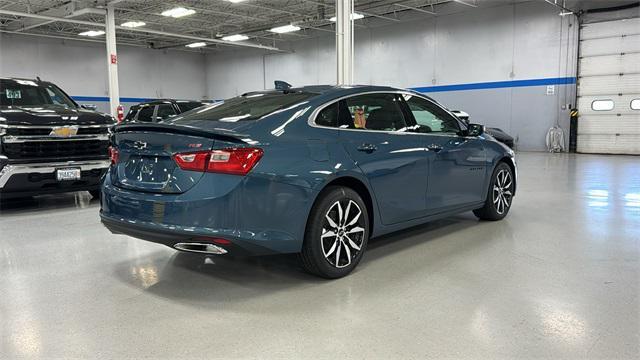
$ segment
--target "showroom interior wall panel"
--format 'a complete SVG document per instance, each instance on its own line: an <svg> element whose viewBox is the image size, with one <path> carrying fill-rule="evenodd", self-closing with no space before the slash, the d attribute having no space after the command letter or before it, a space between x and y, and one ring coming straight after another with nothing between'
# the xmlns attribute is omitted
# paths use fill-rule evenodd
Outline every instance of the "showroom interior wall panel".
<svg viewBox="0 0 640 360"><path fill-rule="evenodd" d="M577 26L569 26L569 22L575 23L575 17L559 17L557 8L543 2L527 2L514 5L473 9L450 15L397 23L378 19L381 26L357 27L355 41L355 83L388 85L405 88L428 88L432 86L500 82L520 80L576 77L575 61ZM273 80L285 80L296 86L321 83L335 83L335 38L329 34L315 38L292 42L277 42L278 46L292 52L271 54L249 50L236 50L231 54L207 54L207 91L210 98L226 98L250 90L273 87ZM546 85L493 88L426 93L449 107L469 112L473 120L491 126L499 127L518 138L518 148L522 150L544 150L546 131L558 122L568 136L569 125L568 104L574 105L575 83L555 84L552 93L548 94Z"/></svg>
<svg viewBox="0 0 640 360"><path fill-rule="evenodd" d="M39 75L43 80L53 81L72 96L83 96L99 98L103 101L91 100L85 102L97 104L99 111L108 111L108 85L107 76L106 51L104 43L98 43L39 38L30 36L0 34L0 76L34 78ZM205 63L204 55L179 51L165 51L126 46L118 46L120 97L125 98L150 98L169 97L193 99L203 99L206 94ZM123 102L126 109L133 102Z"/></svg>

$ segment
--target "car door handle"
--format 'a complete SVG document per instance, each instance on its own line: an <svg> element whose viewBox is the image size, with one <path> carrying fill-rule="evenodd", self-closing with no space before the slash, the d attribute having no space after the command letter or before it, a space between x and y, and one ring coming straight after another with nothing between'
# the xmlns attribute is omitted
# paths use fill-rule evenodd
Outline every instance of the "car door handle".
<svg viewBox="0 0 640 360"><path fill-rule="evenodd" d="M443 149L442 146L436 145L437 144L432 144L426 147L430 151L436 152L437 153L441 151Z"/></svg>
<svg viewBox="0 0 640 360"><path fill-rule="evenodd" d="M364 143L357 148L358 151L366 152L367 153L371 153L377 150L377 146L373 144Z"/></svg>

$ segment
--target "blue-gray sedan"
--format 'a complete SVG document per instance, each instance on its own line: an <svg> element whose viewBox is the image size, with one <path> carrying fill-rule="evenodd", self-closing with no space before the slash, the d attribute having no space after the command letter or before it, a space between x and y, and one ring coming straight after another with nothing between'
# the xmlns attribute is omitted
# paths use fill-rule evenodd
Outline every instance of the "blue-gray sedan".
<svg viewBox="0 0 640 360"><path fill-rule="evenodd" d="M311 86L249 93L216 104L208 105L156 124L129 124L116 127L112 136L111 166L103 181L101 201L101 221L113 232L164 244L179 250L215 254L246 254L299 253L303 267L311 273L328 278L342 277L352 271L360 261L370 238L462 212L473 211L480 219L499 220L506 216L512 204L516 188L516 166L513 152L484 132L483 126L464 123L438 103L419 93L387 87L367 86L346 87Z"/></svg>

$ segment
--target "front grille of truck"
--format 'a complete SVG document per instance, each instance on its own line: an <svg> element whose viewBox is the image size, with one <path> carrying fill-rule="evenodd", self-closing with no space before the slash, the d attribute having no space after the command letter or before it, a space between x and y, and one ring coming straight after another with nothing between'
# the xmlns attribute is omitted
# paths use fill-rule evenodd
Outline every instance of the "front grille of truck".
<svg viewBox="0 0 640 360"><path fill-rule="evenodd" d="M3 154L12 159L48 158L79 157L87 157L94 156L98 157L105 156L108 152L109 141L100 140L65 140L63 141L34 141L11 143L3 143Z"/></svg>
<svg viewBox="0 0 640 360"><path fill-rule="evenodd" d="M47 136L50 134L54 127L28 127L9 127L6 131L7 135L14 136ZM93 135L108 134L108 127L98 127L88 126L84 127L80 126L78 130L78 135Z"/></svg>

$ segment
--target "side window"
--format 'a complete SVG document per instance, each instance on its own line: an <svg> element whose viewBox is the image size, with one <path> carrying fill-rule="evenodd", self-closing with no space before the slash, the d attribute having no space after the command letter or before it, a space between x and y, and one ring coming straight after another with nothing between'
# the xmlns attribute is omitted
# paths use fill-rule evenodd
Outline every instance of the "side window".
<svg viewBox="0 0 640 360"><path fill-rule="evenodd" d="M416 96L408 95L404 95L405 100L419 127L419 132L428 133L432 132L439 133L458 133L460 130L457 120L441 108L429 101Z"/></svg>
<svg viewBox="0 0 640 360"><path fill-rule="evenodd" d="M150 106L146 106L142 107L138 113L136 121L147 122L153 122L152 118L155 106L151 105Z"/></svg>
<svg viewBox="0 0 640 360"><path fill-rule="evenodd" d="M339 102L329 105L319 112L315 119L315 124L320 126L333 127L338 127L337 122L338 124Z"/></svg>
<svg viewBox="0 0 640 360"><path fill-rule="evenodd" d="M165 120L176 115L172 105L170 104L159 104L156 116L156 120L159 121Z"/></svg>
<svg viewBox="0 0 640 360"><path fill-rule="evenodd" d="M396 95L380 93L381 94L373 94L359 95L347 98L344 102L348 111L344 119L338 121L342 124L338 127L345 127L359 129L386 131L402 131L406 129L407 125L405 120L399 103L400 99Z"/></svg>

